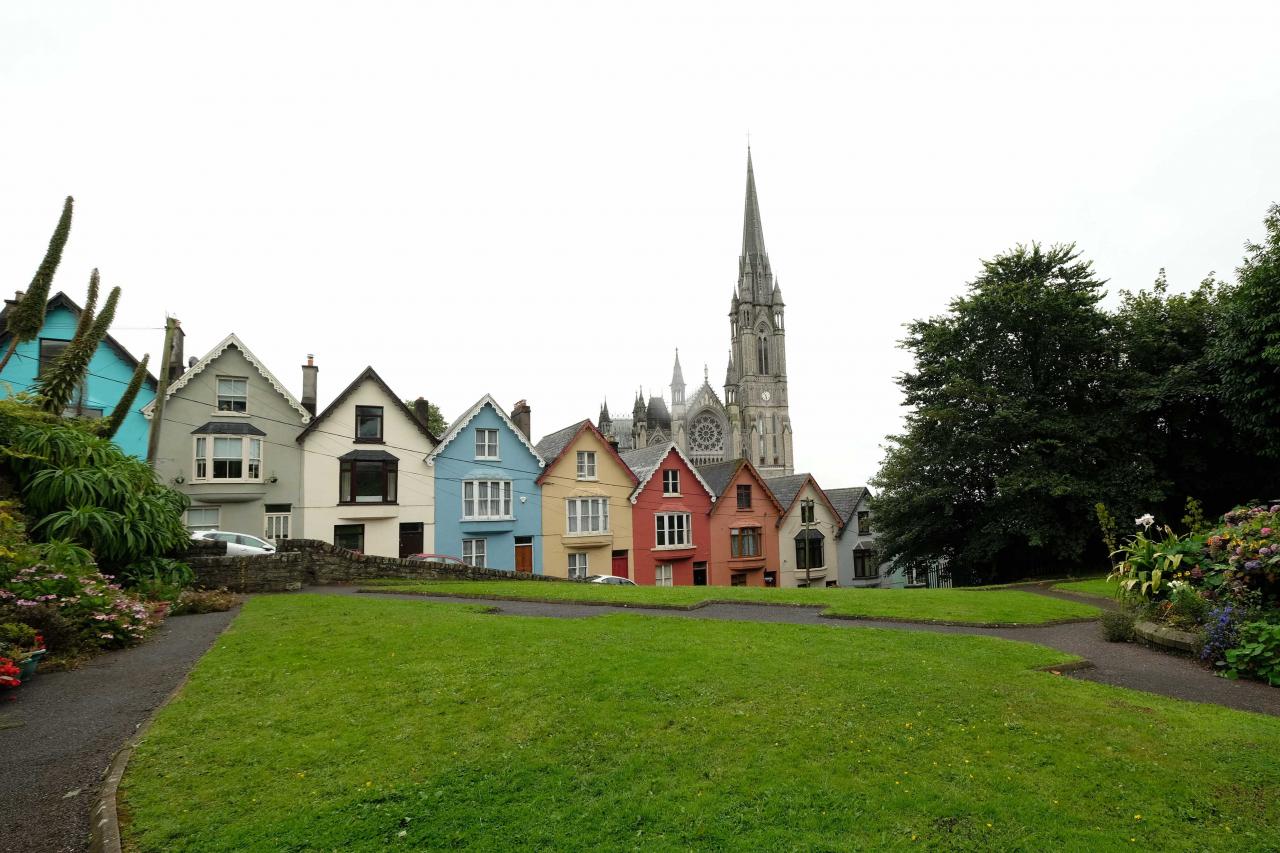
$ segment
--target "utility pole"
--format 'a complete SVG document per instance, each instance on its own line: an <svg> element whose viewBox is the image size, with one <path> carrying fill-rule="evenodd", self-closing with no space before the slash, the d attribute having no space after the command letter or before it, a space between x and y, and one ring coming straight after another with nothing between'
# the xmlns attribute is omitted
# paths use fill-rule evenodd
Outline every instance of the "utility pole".
<svg viewBox="0 0 1280 853"><path fill-rule="evenodd" d="M147 461L154 469L169 378L173 341L177 326L177 318L166 315L165 334L160 367L158 374L157 391L148 441Z"/></svg>
<svg viewBox="0 0 1280 853"><path fill-rule="evenodd" d="M804 546L806 578L806 588L811 587L811 567L812 559L810 539L810 531L814 514L814 499L802 499L801 511L802 515L802 524L804 532Z"/></svg>

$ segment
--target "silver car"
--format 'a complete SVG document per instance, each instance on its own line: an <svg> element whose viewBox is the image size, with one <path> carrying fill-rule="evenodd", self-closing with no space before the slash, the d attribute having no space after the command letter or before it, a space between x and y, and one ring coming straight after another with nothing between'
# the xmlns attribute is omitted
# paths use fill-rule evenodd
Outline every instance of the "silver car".
<svg viewBox="0 0 1280 853"><path fill-rule="evenodd" d="M222 541L227 543L226 554L231 555L255 555L275 553L276 549L275 545L261 538L246 534L213 530L192 532L191 539L196 540Z"/></svg>

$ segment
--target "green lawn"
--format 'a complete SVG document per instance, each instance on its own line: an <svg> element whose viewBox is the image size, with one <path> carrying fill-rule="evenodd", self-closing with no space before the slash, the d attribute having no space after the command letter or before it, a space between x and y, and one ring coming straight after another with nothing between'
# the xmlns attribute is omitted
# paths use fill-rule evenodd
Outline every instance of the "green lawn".
<svg viewBox="0 0 1280 853"><path fill-rule="evenodd" d="M372 590L477 597L583 602L602 602L652 607L687 607L710 601L726 601L789 605L821 605L826 615L972 624L1039 624L1062 620L1097 618L1099 610L1093 606L1014 590L932 590L823 588L819 589L775 589L736 587L660 587L518 581L464 581L438 582L370 581L361 585Z"/></svg>
<svg viewBox="0 0 1280 853"><path fill-rule="evenodd" d="M1066 582L1055 584L1056 589L1104 598L1114 598L1117 590L1116 584L1108 581L1104 578L1094 578L1094 579Z"/></svg>
<svg viewBox="0 0 1280 853"><path fill-rule="evenodd" d="M1068 660L1062 652L992 638L883 630L655 618L629 614L574 620L488 615L460 605L353 597L293 595L253 598L156 721L131 761L122 787L126 848L141 851L411 850L446 847L489 849L609 849L1262 850L1280 845L1280 720L1147 695L1030 669Z"/></svg>

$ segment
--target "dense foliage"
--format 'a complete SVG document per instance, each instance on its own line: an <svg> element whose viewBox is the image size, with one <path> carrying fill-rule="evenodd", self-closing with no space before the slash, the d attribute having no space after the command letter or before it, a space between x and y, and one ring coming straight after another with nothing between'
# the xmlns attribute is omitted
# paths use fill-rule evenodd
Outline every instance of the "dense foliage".
<svg viewBox="0 0 1280 853"><path fill-rule="evenodd" d="M891 438L878 478L877 525L883 554L901 567L945 569L957 585L999 582L1102 565L1108 551L1093 521L1100 502L1124 517L1151 510L1172 518L1188 496L1198 497L1210 515L1219 515L1242 497L1265 499L1280 496L1280 477L1268 456L1280 455L1280 207L1273 207L1266 221L1267 239L1247 246L1248 254L1232 287L1209 278L1188 294L1170 294L1163 271L1150 290L1123 291L1116 311L1102 309L1103 283L1072 246L1020 246L989 261L947 314L911 323L903 346L914 355L915 366L899 378L908 408L905 431Z"/></svg>

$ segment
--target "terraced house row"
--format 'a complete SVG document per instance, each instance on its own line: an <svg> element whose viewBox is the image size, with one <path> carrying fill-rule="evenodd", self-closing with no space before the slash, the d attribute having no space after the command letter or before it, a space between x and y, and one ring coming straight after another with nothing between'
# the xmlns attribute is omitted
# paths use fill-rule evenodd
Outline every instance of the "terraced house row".
<svg viewBox="0 0 1280 853"><path fill-rule="evenodd" d="M359 374L320 412L316 407L318 368L310 359L302 368L302 397L297 399L234 333L189 366L177 365L166 392L154 465L159 477L192 498L187 520L190 528L243 532L277 541L304 536L369 554L404 557L424 553L456 557L472 565L573 578L614 574L642 584L785 586L882 584L866 489L824 490L807 474L765 479L748 459L696 466L673 441L623 452L588 419L530 441L530 406L519 401L509 413L489 395L483 396L437 437L427 426L425 400L411 408L370 366ZM155 418L155 401L143 408L145 417Z"/></svg>

